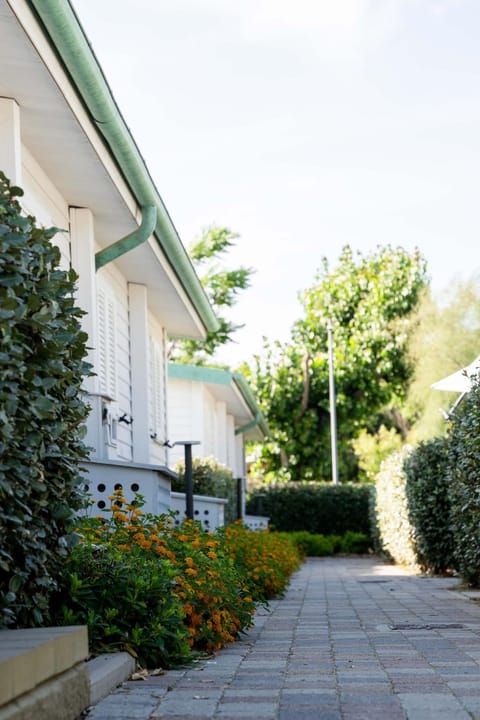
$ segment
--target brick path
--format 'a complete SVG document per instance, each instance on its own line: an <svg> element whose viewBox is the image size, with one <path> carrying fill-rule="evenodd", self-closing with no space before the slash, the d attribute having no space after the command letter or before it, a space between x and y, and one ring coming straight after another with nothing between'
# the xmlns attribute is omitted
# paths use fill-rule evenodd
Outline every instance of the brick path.
<svg viewBox="0 0 480 720"><path fill-rule="evenodd" d="M272 603L269 611L259 610L253 629L241 640L220 651L211 659L140 682L127 682L94 707L87 720L182 720L392 720L453 720L480 719L480 605L462 593L450 590L457 584L453 579L420 577L372 558L329 558L308 560L294 576L285 597Z"/></svg>

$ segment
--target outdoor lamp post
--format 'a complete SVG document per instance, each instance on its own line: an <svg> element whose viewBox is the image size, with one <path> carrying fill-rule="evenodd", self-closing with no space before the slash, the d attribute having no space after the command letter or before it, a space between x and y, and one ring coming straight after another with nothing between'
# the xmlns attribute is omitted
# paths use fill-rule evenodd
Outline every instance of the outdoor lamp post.
<svg viewBox="0 0 480 720"><path fill-rule="evenodd" d="M327 327L328 337L328 349L329 371L329 388L330 410L331 445L332 473L332 478L333 484L338 484L339 480L338 475L338 462L337 439L336 406L335 388L334 367L333 342L333 327L330 319Z"/></svg>
<svg viewBox="0 0 480 720"><path fill-rule="evenodd" d="M194 516L193 483L192 458L192 446L200 444L200 441L175 441L172 445L180 445L184 446L185 478L186 518L193 520Z"/></svg>

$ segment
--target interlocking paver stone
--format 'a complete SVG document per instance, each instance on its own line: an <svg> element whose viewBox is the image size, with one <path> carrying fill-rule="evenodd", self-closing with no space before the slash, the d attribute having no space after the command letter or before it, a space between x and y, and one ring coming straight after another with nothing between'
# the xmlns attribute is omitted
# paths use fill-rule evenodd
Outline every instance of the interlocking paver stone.
<svg viewBox="0 0 480 720"><path fill-rule="evenodd" d="M272 602L269 610L259 609L254 627L239 641L218 652L214 658L140 682L127 682L91 709L88 720L239 720L243 718L259 720L468 720L480 720L480 606L463 593L452 591L456 581L450 578L434 578L418 576L402 568L387 565L377 558L324 558L308 560L293 577L285 597Z"/></svg>

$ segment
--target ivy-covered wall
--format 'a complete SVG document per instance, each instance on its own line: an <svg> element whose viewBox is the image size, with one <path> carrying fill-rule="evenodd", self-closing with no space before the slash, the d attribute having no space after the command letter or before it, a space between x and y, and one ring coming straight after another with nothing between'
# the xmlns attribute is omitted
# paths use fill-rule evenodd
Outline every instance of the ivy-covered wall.
<svg viewBox="0 0 480 720"><path fill-rule="evenodd" d="M73 270L66 272L59 268L60 252L50 241L59 230L37 227L35 219L24 215L17 200L23 193L21 189L11 186L4 174L0 172L0 627L32 626L48 623L50 595L54 589L67 551L74 511L83 504L79 463L88 456L82 438L88 410L81 393L82 378L90 371L85 361L87 338L80 325L81 311L75 306L74 293L76 276Z"/></svg>

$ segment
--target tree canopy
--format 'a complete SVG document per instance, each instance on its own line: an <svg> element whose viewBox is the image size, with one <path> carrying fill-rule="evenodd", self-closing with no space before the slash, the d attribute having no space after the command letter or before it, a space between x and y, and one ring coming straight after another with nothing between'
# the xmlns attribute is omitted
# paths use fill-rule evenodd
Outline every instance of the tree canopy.
<svg viewBox="0 0 480 720"><path fill-rule="evenodd" d="M261 448L257 468L264 472L295 480L329 480L331 472L327 325L330 321L333 327L340 468L340 479L347 480L356 474L356 461L351 442L362 429L374 430L386 422L401 426L402 420L395 408L405 397L412 371L407 351L411 315L426 284L426 262L418 252L410 253L399 247L384 246L364 256L345 246L335 268L331 269L325 258L313 284L301 295L304 316L293 325L291 343L265 344L264 353L256 357L252 367L245 368L272 432L271 441Z"/></svg>
<svg viewBox="0 0 480 720"><path fill-rule="evenodd" d="M411 427L408 438L409 442L424 441L446 433L447 425L440 411L442 407L447 411L458 397L458 393L446 393L431 389L431 384L471 363L480 354L480 299L479 280L478 276L462 282L457 281L444 290L439 297L433 297L429 288L425 289L414 315L413 324L414 328L410 343L409 355L414 371L406 401L406 413L410 420Z"/></svg>
<svg viewBox="0 0 480 720"><path fill-rule="evenodd" d="M244 326L237 325L228 319L228 309L236 303L239 292L249 287L253 269L245 266L229 269L225 265L225 255L234 245L239 236L226 227L211 225L203 230L200 236L188 248L189 255L219 322L219 329L209 333L204 341L194 340L179 340L174 342L170 354L175 361L193 364L204 364L213 356L217 348L232 340L232 333Z"/></svg>

